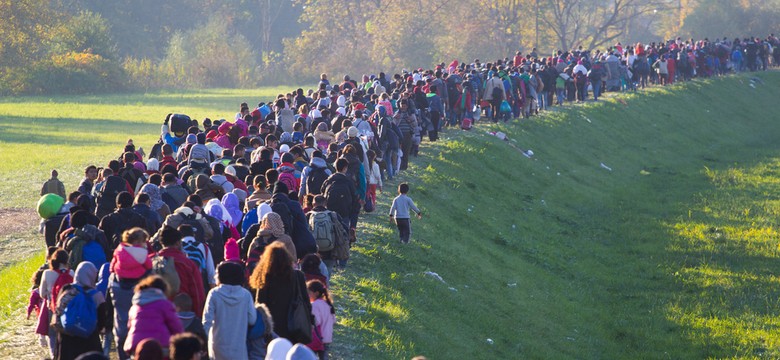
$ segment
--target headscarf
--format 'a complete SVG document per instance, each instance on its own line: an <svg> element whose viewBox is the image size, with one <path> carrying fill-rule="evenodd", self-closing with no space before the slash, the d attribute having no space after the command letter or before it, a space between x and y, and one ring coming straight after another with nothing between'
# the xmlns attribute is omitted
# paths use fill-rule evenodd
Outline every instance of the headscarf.
<svg viewBox="0 0 780 360"><path fill-rule="evenodd" d="M95 288L96 285L98 272L97 269L93 263L87 261L83 261L78 265L74 275L74 283L79 285L85 288Z"/></svg>
<svg viewBox="0 0 780 360"><path fill-rule="evenodd" d="M243 214L240 208L239 200L236 194L229 192L224 195L221 202L224 207L231 218L230 223L235 226L241 221Z"/></svg>
<svg viewBox="0 0 780 360"><path fill-rule="evenodd" d="M148 171L159 171L159 160L155 158L152 158L148 160L146 166Z"/></svg>
<svg viewBox="0 0 780 360"><path fill-rule="evenodd" d="M165 204L162 199L160 191L158 186L154 184L148 183L143 185L139 193L144 193L149 195L151 202L151 209L155 211L159 210Z"/></svg>
<svg viewBox="0 0 780 360"><path fill-rule="evenodd" d="M266 360L285 359L288 352L292 349L293 345L290 341L284 338L279 337L273 340L268 344L267 351Z"/></svg>
<svg viewBox="0 0 780 360"><path fill-rule="evenodd" d="M287 132L283 132L280 136L279 138L279 142L281 143L285 143L292 142L292 134L291 134Z"/></svg>
<svg viewBox="0 0 780 360"><path fill-rule="evenodd" d="M214 198L208 201L205 207L204 211L209 215L218 219L223 222L229 222L232 226L232 219L228 211L222 204L219 199Z"/></svg>
<svg viewBox="0 0 780 360"><path fill-rule="evenodd" d="M284 229L284 224L279 214L272 212L265 215L262 219L260 227L261 230L267 230L274 236L279 237L285 234Z"/></svg>

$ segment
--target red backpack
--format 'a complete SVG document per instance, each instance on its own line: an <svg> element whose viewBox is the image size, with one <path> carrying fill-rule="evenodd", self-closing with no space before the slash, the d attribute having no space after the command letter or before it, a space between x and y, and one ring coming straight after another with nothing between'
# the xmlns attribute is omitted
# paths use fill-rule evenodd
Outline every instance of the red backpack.
<svg viewBox="0 0 780 360"><path fill-rule="evenodd" d="M468 118L464 118L461 123L461 128L464 130L470 130L472 127L472 119Z"/></svg>
<svg viewBox="0 0 780 360"><path fill-rule="evenodd" d="M50 303L52 311L56 310L58 297L61 289L66 285L73 283L73 278L70 274L69 269L62 269L57 271L59 274L57 279L54 284L52 289L51 298L52 299Z"/></svg>

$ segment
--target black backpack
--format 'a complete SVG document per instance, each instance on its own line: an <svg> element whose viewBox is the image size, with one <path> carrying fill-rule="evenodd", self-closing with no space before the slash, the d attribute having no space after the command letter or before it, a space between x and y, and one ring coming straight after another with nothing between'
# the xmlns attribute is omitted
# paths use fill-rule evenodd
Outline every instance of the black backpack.
<svg viewBox="0 0 780 360"><path fill-rule="evenodd" d="M113 175L108 177L97 194L97 206L104 209L115 209L116 205L116 199L118 194L123 191L126 191L126 181L121 177Z"/></svg>
<svg viewBox="0 0 780 360"><path fill-rule="evenodd" d="M307 193L316 195L321 193L321 189L322 185L328 177L328 175L326 172L326 168L312 167L308 175L306 182L306 187Z"/></svg>
<svg viewBox="0 0 780 360"><path fill-rule="evenodd" d="M194 236L197 241L201 243L205 243L206 242L204 229L201 223L197 219L197 215L195 214L189 215L185 215L181 214L183 215L183 220L180 225L188 225L192 227L194 231Z"/></svg>
<svg viewBox="0 0 780 360"><path fill-rule="evenodd" d="M343 181L333 181L325 190L325 194L327 201L327 207L329 210L342 209L351 211L353 204L353 197L354 195L350 190L349 186Z"/></svg>
<svg viewBox="0 0 780 360"><path fill-rule="evenodd" d="M293 224L293 220L291 212L287 204L275 197L273 197L270 203L272 211L280 216L284 225L285 233L288 235L292 235Z"/></svg>
<svg viewBox="0 0 780 360"><path fill-rule="evenodd" d="M500 87L494 87L492 90L492 98L494 101L497 100L503 100L504 94L504 93Z"/></svg>

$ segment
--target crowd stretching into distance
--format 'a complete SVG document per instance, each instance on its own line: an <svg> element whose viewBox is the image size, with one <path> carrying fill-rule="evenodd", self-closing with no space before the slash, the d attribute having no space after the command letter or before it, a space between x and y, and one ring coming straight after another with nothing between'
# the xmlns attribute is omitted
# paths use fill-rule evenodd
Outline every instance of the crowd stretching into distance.
<svg viewBox="0 0 780 360"><path fill-rule="evenodd" d="M619 42L605 51L574 50L545 56L534 51L490 62L444 62L431 69L405 70L390 77L383 73L335 82L323 73L317 90L297 90L251 107L244 102L233 120L195 120L181 114L166 115L158 142L146 152L129 139L118 158L107 162L106 167L88 166L76 192L67 193L55 170L42 188L38 209L48 251L46 264L35 272L27 315L36 314L36 334L53 359L105 359L114 350L120 359L327 359L337 314L329 293L331 274L349 269L350 247L357 241L359 213L375 211L377 193L416 157L423 137L436 142L444 128L469 129L478 120L495 122L527 117L568 102L598 100L602 92L634 91L652 84L661 85L736 72L764 70L780 63L780 43L773 34L765 39L681 40L624 46ZM388 215L398 228L398 247L411 241L411 215L423 216L410 197L410 184L400 183Z"/></svg>

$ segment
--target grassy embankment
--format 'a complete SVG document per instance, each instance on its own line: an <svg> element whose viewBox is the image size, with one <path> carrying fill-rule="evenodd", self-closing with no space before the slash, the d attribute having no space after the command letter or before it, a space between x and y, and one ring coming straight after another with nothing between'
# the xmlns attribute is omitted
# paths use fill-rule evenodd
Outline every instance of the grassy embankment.
<svg viewBox="0 0 780 360"><path fill-rule="evenodd" d="M613 100L569 109L512 125L492 127L518 141L507 144L484 133L485 124L470 133L450 131L442 142L426 146L410 171L400 178L413 184L411 195L427 216L414 224L413 244L401 246L385 214L398 180L388 184L375 214L366 215L350 269L334 279L339 323L334 351L355 358L406 358L419 352L434 358L682 358L779 356L777 331L778 297L777 277L778 235L773 225L780 208L776 193L780 179L780 158L774 144L779 134L771 107L779 94L780 74L758 74L763 81L750 88L747 76L703 81L621 97L627 104ZM72 141L91 129L105 129L112 136L95 136L101 160L115 155L130 132L124 120L140 121L132 137L146 144L154 138L161 114L181 109L189 97L174 94L122 101L123 97L107 97L101 110L89 110L98 99L74 98L75 108L61 124L79 131L59 135L42 122L27 136L7 119L30 120L36 111L24 112L24 100L0 102L0 125L17 133L0 135L0 141L20 148L16 155L0 154L4 177L11 171L26 175L28 170L9 167L7 161L33 152L54 153L55 163L39 156L27 195L13 195L8 206L27 206L50 166L61 166L68 185L77 183L81 167L95 160ZM199 118L218 112L227 118L248 93L216 92L205 95L203 108L183 109ZM27 273L9 287L19 300L26 285ZM534 149L535 157L528 159L508 144ZM36 132L48 134L57 145L46 149ZM2 283L18 270L14 267L0 273ZM82 125L81 117L96 120L93 125ZM425 274L427 270L439 274L444 282ZM4 179L0 194L11 189ZM61 107L58 99L46 109ZM110 104L128 105L115 110Z"/></svg>

